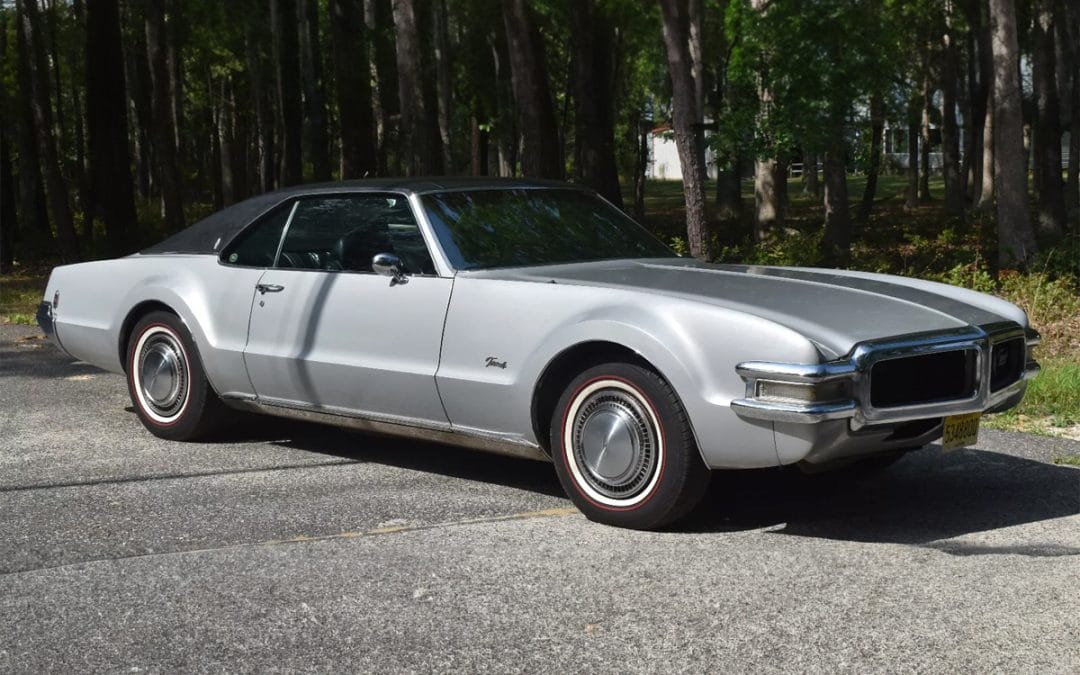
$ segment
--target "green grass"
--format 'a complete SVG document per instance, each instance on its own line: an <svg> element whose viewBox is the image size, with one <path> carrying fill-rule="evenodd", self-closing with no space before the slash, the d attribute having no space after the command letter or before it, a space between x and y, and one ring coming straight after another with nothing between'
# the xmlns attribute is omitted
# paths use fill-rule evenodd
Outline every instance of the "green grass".
<svg viewBox="0 0 1080 675"><path fill-rule="evenodd" d="M13 274L0 277L0 322L28 325L36 325L36 312L38 305L41 301L47 281L47 277L35 274Z"/></svg>
<svg viewBox="0 0 1080 675"><path fill-rule="evenodd" d="M1052 460L1054 464L1065 465L1080 467L1080 455L1062 455L1053 457Z"/></svg>
<svg viewBox="0 0 1080 675"><path fill-rule="evenodd" d="M1018 407L987 419L988 425L995 428L1017 429L1047 433L1056 428L1060 429L1080 425L1080 363L1072 361L1050 360L1042 364L1043 368L1037 377L1030 382L1024 399Z"/></svg>

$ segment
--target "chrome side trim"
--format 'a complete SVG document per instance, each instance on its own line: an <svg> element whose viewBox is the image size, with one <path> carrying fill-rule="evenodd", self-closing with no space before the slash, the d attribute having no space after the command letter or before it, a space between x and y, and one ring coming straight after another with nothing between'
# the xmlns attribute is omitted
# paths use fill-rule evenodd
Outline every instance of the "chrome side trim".
<svg viewBox="0 0 1080 675"><path fill-rule="evenodd" d="M447 425L435 425L421 420L380 418L359 415L334 409L320 409L284 401L246 400L230 397L224 399L227 405L236 409L279 417L312 422L377 434L430 442L443 443L508 456L550 462L550 458L544 450L537 445L518 438L511 438L492 432L467 428L454 429Z"/></svg>
<svg viewBox="0 0 1080 675"><path fill-rule="evenodd" d="M733 400L730 407L740 416L771 421L803 423L816 423L828 420L850 418L853 431L872 424L893 423L990 410L1023 392L1028 380L1036 375L1040 366L1031 356L1031 349L1039 340L1038 333L1011 322L1001 322L978 327L968 327L939 332L909 335L902 338L859 343L848 358L820 364L800 364L751 361L738 364L735 370L746 383L745 398ZM975 393L969 397L945 401L881 408L870 406L870 383L872 366L880 361L950 351L974 351L976 359ZM758 380L811 384L847 379L851 384L851 399L806 403L757 399L756 394ZM995 343L1024 336L1028 346L1025 368L1020 378L997 391L990 390L992 364L988 354Z"/></svg>

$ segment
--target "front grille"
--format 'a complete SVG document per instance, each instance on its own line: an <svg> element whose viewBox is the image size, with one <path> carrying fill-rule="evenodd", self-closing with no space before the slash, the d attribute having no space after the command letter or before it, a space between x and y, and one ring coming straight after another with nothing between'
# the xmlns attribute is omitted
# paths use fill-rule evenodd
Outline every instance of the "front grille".
<svg viewBox="0 0 1080 675"><path fill-rule="evenodd" d="M882 360L873 365L870 372L870 393L871 405L876 408L885 408L973 398L977 390L976 366L977 358L975 350L966 349Z"/></svg>
<svg viewBox="0 0 1080 675"><path fill-rule="evenodd" d="M1016 338L994 344L991 351L991 391L996 392L1017 381L1022 375L1025 363L1025 354L1026 346L1024 338Z"/></svg>

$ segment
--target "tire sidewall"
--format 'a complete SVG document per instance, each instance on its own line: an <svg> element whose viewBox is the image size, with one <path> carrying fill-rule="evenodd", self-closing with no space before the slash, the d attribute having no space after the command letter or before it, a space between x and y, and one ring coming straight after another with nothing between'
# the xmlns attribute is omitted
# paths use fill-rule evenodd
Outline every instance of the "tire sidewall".
<svg viewBox="0 0 1080 675"><path fill-rule="evenodd" d="M156 436L172 440L189 440L203 430L201 423L208 396L212 395L193 341L187 328L177 316L163 312L152 312L138 321L131 332L126 354L126 377L130 396L136 412L144 426ZM175 415L165 418L147 407L139 390L138 354L148 338L160 333L166 333L172 336L180 347L188 384L184 403Z"/></svg>
<svg viewBox="0 0 1080 675"><path fill-rule="evenodd" d="M610 363L588 369L573 380L561 396L553 414L550 435L553 460L558 477L569 497L588 518L616 526L649 529L667 524L678 509L685 484L687 462L700 462L696 447L691 440L681 408L669 386L654 372L632 364ZM569 442L574 412L599 383L602 388L607 382L634 394L654 424L660 450L654 472L645 489L623 505L610 498L597 499L598 495L582 477Z"/></svg>

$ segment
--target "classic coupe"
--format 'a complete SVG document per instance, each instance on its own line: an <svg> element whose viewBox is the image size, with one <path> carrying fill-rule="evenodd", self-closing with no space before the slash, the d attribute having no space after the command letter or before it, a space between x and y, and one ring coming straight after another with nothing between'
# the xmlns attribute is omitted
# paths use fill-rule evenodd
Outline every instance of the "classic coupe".
<svg viewBox="0 0 1080 675"><path fill-rule="evenodd" d="M841 270L709 264L679 256L605 200L587 189L562 183L506 180L414 179L348 182L291 188L253 198L220 211L152 247L124 258L63 266L53 269L37 318L45 333L71 357L125 375L136 413L152 435L181 442L211 434L236 409L435 441L551 462L568 496L592 520L633 528L661 528L684 516L700 501L712 470L796 465L820 469L858 462L880 464L943 437L946 449L972 443L982 414L1015 406L1038 367L1032 352L1039 339L1022 309L989 295L917 279Z"/></svg>

